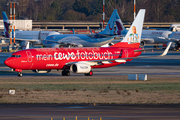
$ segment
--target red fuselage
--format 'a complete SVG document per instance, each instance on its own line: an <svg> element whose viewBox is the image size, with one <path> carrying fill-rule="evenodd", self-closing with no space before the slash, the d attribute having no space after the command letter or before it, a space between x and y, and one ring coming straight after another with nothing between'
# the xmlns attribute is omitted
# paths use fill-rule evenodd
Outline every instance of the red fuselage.
<svg viewBox="0 0 180 120"><path fill-rule="evenodd" d="M134 52L134 50L138 50L141 48L126 48L110 47L106 48L100 47L94 48L96 47L92 48L47 48L29 49L20 51L13 53L11 57L8 58L5 62L6 65L12 68L16 71L29 70L33 70L58 69L63 69L69 64L79 62L87 62L100 61L113 59L122 58L135 57L139 56L142 52ZM114 60L113 60L109 63L103 63L90 66L93 68L102 68L109 67L124 63L131 60L132 59L129 59L124 62L118 62Z"/></svg>

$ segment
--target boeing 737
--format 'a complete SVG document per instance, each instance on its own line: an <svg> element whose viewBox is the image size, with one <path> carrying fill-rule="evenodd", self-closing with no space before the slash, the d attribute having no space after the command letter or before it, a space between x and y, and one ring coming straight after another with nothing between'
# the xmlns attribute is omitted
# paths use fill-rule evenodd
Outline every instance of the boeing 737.
<svg viewBox="0 0 180 120"><path fill-rule="evenodd" d="M69 76L71 71L75 73L84 73L86 77L87 76L92 76L93 74L92 68L103 68L115 66L120 64L125 63L134 59L148 57L146 56L138 56L143 52L142 48L139 48L141 37L142 28L144 19L145 11L144 9L141 9L125 37L122 41L109 47L94 47L72 48L41 48L22 50L14 53L7 59L6 59L4 63L15 71L18 72L18 76L22 76L22 70L33 70L34 72L41 73L47 73L51 71L53 69L62 70L62 75L65 76ZM163 56L166 55L169 49L169 45L164 52L164 53L159 56Z"/></svg>
<svg viewBox="0 0 180 120"><path fill-rule="evenodd" d="M65 34L55 35L51 35L47 37L46 38L43 42L43 45L47 47L58 48L61 46L69 46L86 47L98 47L111 42L114 38L114 34L113 33L114 29L115 19L117 13L117 9L115 9L112 14L106 27L103 31L97 34Z"/></svg>
<svg viewBox="0 0 180 120"><path fill-rule="evenodd" d="M49 35L60 34L59 32L51 31L15 31L16 43L17 44L21 46L21 47L25 47L26 46L28 42L32 43L32 45L42 45L42 40L43 40ZM4 29L3 36L8 39L10 38L10 32L9 27L10 23L8 18L5 12L2 12L4 25ZM11 33L13 33L12 40L14 37L14 32Z"/></svg>

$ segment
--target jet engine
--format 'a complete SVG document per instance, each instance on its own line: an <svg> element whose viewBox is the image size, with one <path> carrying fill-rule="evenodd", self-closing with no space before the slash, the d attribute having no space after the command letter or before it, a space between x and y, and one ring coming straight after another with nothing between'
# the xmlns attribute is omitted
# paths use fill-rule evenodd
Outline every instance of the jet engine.
<svg viewBox="0 0 180 120"><path fill-rule="evenodd" d="M179 42L172 42L171 47L170 45L170 50L179 50L180 44ZM167 44L167 47L170 43L169 41Z"/></svg>
<svg viewBox="0 0 180 120"><path fill-rule="evenodd" d="M55 43L50 47L55 48L68 47L84 47L81 45L79 45L67 43L62 42L62 43L59 44Z"/></svg>
<svg viewBox="0 0 180 120"><path fill-rule="evenodd" d="M53 48L59 48L60 46L60 44L55 43L50 47Z"/></svg>
<svg viewBox="0 0 180 120"><path fill-rule="evenodd" d="M32 70L33 72L38 73L48 73L52 70Z"/></svg>
<svg viewBox="0 0 180 120"><path fill-rule="evenodd" d="M76 64L72 64L70 67L70 70L75 73L89 73L91 70L91 66L89 64L85 63L74 63Z"/></svg>
<svg viewBox="0 0 180 120"><path fill-rule="evenodd" d="M145 45L145 41L141 41L140 44L141 47L144 47Z"/></svg>
<svg viewBox="0 0 180 120"><path fill-rule="evenodd" d="M28 43L28 41L22 41L24 42L20 42L20 46L22 47L26 47L26 46Z"/></svg>

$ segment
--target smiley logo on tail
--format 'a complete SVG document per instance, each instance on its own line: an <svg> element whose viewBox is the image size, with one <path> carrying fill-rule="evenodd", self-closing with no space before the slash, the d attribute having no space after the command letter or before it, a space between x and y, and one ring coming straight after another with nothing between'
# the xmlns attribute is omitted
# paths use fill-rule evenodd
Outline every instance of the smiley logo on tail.
<svg viewBox="0 0 180 120"><path fill-rule="evenodd" d="M139 35L137 33L136 26L132 26L132 32L127 38L128 44L137 43L139 43Z"/></svg>

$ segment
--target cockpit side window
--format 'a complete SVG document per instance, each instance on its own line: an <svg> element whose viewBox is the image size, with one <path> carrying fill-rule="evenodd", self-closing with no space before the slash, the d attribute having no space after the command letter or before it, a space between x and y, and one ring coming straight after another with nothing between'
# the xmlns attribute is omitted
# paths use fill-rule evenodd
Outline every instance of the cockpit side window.
<svg viewBox="0 0 180 120"><path fill-rule="evenodd" d="M22 56L20 55L11 55L11 57L21 58L20 57Z"/></svg>

